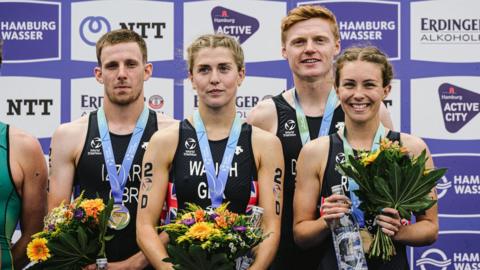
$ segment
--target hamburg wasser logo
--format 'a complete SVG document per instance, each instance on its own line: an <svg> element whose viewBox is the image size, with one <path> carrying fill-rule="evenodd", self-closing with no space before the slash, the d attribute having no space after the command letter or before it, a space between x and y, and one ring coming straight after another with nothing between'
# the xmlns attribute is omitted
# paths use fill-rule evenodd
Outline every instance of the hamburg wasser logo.
<svg viewBox="0 0 480 270"><path fill-rule="evenodd" d="M111 31L111 27L109 21L105 17L99 16L88 16L81 21L79 30L82 41L91 46L95 46L97 40L104 34Z"/></svg>
<svg viewBox="0 0 480 270"><path fill-rule="evenodd" d="M222 33L234 37L242 44L250 37L259 29L259 24L258 20L250 16L242 14L238 12L219 6L212 8L211 14L214 31L217 33Z"/></svg>
<svg viewBox="0 0 480 270"><path fill-rule="evenodd" d="M5 50L6 52L4 61L8 63L35 62L44 61L59 60L61 53L61 45L60 17L61 3L56 3L25 1L6 1L0 2L0 37L5 43Z"/></svg>
<svg viewBox="0 0 480 270"><path fill-rule="evenodd" d="M400 28L400 3L381 1L365 1L358 0L354 1L319 1L323 5L330 9L336 16L340 33L340 38L342 42L342 49L360 43L366 43L374 45L382 49L388 55L390 59L400 59Z"/></svg>
<svg viewBox="0 0 480 270"><path fill-rule="evenodd" d="M436 186L436 189L438 193L437 196L438 199L440 199L445 196L448 190L448 189L452 187L452 182L450 181L448 181L447 177L443 176L440 181Z"/></svg>
<svg viewBox="0 0 480 270"><path fill-rule="evenodd" d="M434 248L426 250L422 255L421 258L416 261L416 266L419 266L421 270L433 269L430 267L425 267L430 265L436 267L435 269L443 270L447 270L448 266L452 264L451 259L448 259L446 255L442 250Z"/></svg>
<svg viewBox="0 0 480 270"><path fill-rule="evenodd" d="M474 92L448 83L443 83L439 88L439 95L445 128L451 133L455 133L465 126L470 121L480 112L480 94Z"/></svg>

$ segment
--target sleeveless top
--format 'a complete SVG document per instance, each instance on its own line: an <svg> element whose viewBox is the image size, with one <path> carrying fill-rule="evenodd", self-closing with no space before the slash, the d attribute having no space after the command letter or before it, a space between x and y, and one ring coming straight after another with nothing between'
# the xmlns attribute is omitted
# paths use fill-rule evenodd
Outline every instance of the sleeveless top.
<svg viewBox="0 0 480 270"><path fill-rule="evenodd" d="M184 209L186 202L193 203L205 208L211 205L208 188L208 183L197 137L195 129L188 120L184 120L180 122L179 133L179 139L172 166L170 171L168 192L167 197L168 213L167 222L174 220L178 210ZM251 140L252 134L252 129L251 125L244 123L242 127L224 192L224 202L229 202L228 209L234 212L242 214L249 212L252 206L257 205L258 201L258 193L257 170L253 153ZM212 157L217 171L222 159L228 138L216 141L209 141Z"/></svg>
<svg viewBox="0 0 480 270"><path fill-rule="evenodd" d="M293 234L293 201L295 185L296 169L296 162L302 146L296 115L295 108L290 105L281 94L272 98L276 107L278 123L277 126L277 136L280 140L282 144L285 166L282 221L281 226L282 230L279 248L272 269L284 269L288 270L293 269L316 269L318 262L318 248L312 248L308 250L303 250L294 243ZM312 117L306 116L309 128L310 136L312 140L318 137L318 133L323 117ZM340 123L344 122L344 113L340 105L335 109L330 128L329 134L335 133Z"/></svg>
<svg viewBox="0 0 480 270"><path fill-rule="evenodd" d="M9 127L7 124L0 122L0 203L0 210L2 214L0 217L0 236L1 258L1 265L0 269L13 269L13 260L10 248L11 248L11 239L19 219L22 205L22 201L16 189L10 169L9 153Z"/></svg>
<svg viewBox="0 0 480 270"><path fill-rule="evenodd" d="M346 195L349 196L348 187L348 182L347 178L339 174L335 169L337 161L342 159L344 151L342 138L336 133L331 135L330 136L330 144L328 158L323 178L321 197L325 198L331 195L331 187L335 185L342 185ZM375 270L379 269L386 270L400 270L409 269L406 252L406 246L394 241L397 254L393 257L391 261L385 263L380 261L367 259L368 269ZM320 257L320 262L318 270L325 270L338 269L332 237L330 233L320 246L322 250L316 255ZM387 134L387 138L393 141L400 141L400 133L391 131ZM376 228L368 225L373 223L374 217L366 217L366 225L372 234Z"/></svg>
<svg viewBox="0 0 480 270"><path fill-rule="evenodd" d="M121 261L126 259L139 251L136 241L136 227L135 225L142 172L142 164L143 156L151 136L158 128L156 112L150 110L146 126L133 161L123 193L123 203L128 209L131 217L130 222L127 227L122 230L110 230L106 233L114 235L113 239L106 242L106 254L109 262ZM74 192L76 198L83 190L85 198L94 198L101 197L106 204L111 196L111 188L107 176L108 174L107 169L104 165L104 159L98 127L97 116L97 111L90 113L87 135L84 146L75 172L74 181ZM126 135L117 135L110 133L112 146L117 168L121 166L125 154L132 134Z"/></svg>

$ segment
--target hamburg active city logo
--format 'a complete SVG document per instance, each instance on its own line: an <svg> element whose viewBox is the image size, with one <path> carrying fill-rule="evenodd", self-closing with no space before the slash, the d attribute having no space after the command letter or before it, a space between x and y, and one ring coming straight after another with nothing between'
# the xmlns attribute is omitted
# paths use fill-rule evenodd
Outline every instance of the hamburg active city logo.
<svg viewBox="0 0 480 270"><path fill-rule="evenodd" d="M443 270L447 270L448 268L452 263L451 261L442 250L436 248L432 248L425 251L421 256L421 258L416 261L416 266L419 266L421 270L433 269L431 267L427 268L426 266L431 265L437 267L434 269Z"/></svg>
<svg viewBox="0 0 480 270"><path fill-rule="evenodd" d="M443 118L446 130L451 133L456 133L475 117L480 111L480 94L449 83L442 83L438 90L440 101Z"/></svg>
<svg viewBox="0 0 480 270"><path fill-rule="evenodd" d="M91 46L95 46L98 39L104 34L111 31L111 26L109 22L105 17L99 16L90 16L83 19L80 24L79 31L80 36L83 42Z"/></svg>
<svg viewBox="0 0 480 270"><path fill-rule="evenodd" d="M236 38L239 42L241 44L251 37L259 28L259 21L255 18L238 12L221 6L217 6L212 9L211 14L212 21L214 30L217 33L222 33Z"/></svg>

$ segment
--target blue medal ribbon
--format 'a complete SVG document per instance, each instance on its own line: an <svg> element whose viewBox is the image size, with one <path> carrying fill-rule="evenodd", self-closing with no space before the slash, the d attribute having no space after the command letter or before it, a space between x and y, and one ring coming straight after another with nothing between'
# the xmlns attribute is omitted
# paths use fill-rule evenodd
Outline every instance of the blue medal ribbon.
<svg viewBox="0 0 480 270"><path fill-rule="evenodd" d="M337 96L334 90L331 89L326 103L321 125L319 130L318 137L325 136L329 135L330 126L332 121L337 102ZM304 145L311 140L307 121L303 110L300 103L296 89L293 89L292 92L293 97L295 106L296 116L300 134L302 145Z"/></svg>
<svg viewBox="0 0 480 270"><path fill-rule="evenodd" d="M352 210L353 214L357 220L358 223L361 228L365 227L365 219L363 211L358 208L361 202L357 195L355 195L354 191L359 189L359 185L352 178L348 178L349 189L350 197L352 204ZM385 129L382 123L380 123L373 140L372 145L370 151L372 153L378 150L380 146L380 142L381 138L385 136ZM345 158L347 159L351 154L353 157L354 153L353 150L346 138L346 129L344 128L342 132L342 136Z"/></svg>
<svg viewBox="0 0 480 270"><path fill-rule="evenodd" d="M226 147L219 170L218 177L216 173L208 139L207 133L199 112L195 111L193 116L194 124L198 140L207 178L210 196L213 208L220 206L223 201L223 197L225 188L235 151L241 131L241 120L237 114L231 127Z"/></svg>
<svg viewBox="0 0 480 270"><path fill-rule="evenodd" d="M97 113L97 118L105 164L107 170L113 198L116 205L122 205L123 190L126 184L130 169L145 128L148 119L149 111L145 106L137 122L134 130L120 168L119 172L117 172L115 158L113 152L109 130L103 107L100 107Z"/></svg>

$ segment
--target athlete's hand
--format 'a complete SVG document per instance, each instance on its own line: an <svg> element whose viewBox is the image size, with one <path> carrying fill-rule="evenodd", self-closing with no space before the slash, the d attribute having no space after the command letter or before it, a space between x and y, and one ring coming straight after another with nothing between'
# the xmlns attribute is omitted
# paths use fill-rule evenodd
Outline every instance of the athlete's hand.
<svg viewBox="0 0 480 270"><path fill-rule="evenodd" d="M382 210L382 214L376 216L376 221L377 223L385 234L389 236L394 238L400 229L401 225L402 225L400 216L398 211L392 208L385 208Z"/></svg>
<svg viewBox="0 0 480 270"><path fill-rule="evenodd" d="M334 194L324 199L320 208L321 219L322 217L326 221L329 226L335 221L344 216L345 214L350 212L351 202L348 197L344 195Z"/></svg>
<svg viewBox="0 0 480 270"><path fill-rule="evenodd" d="M96 264L92 264L88 265L82 268L82 270L96 270Z"/></svg>

